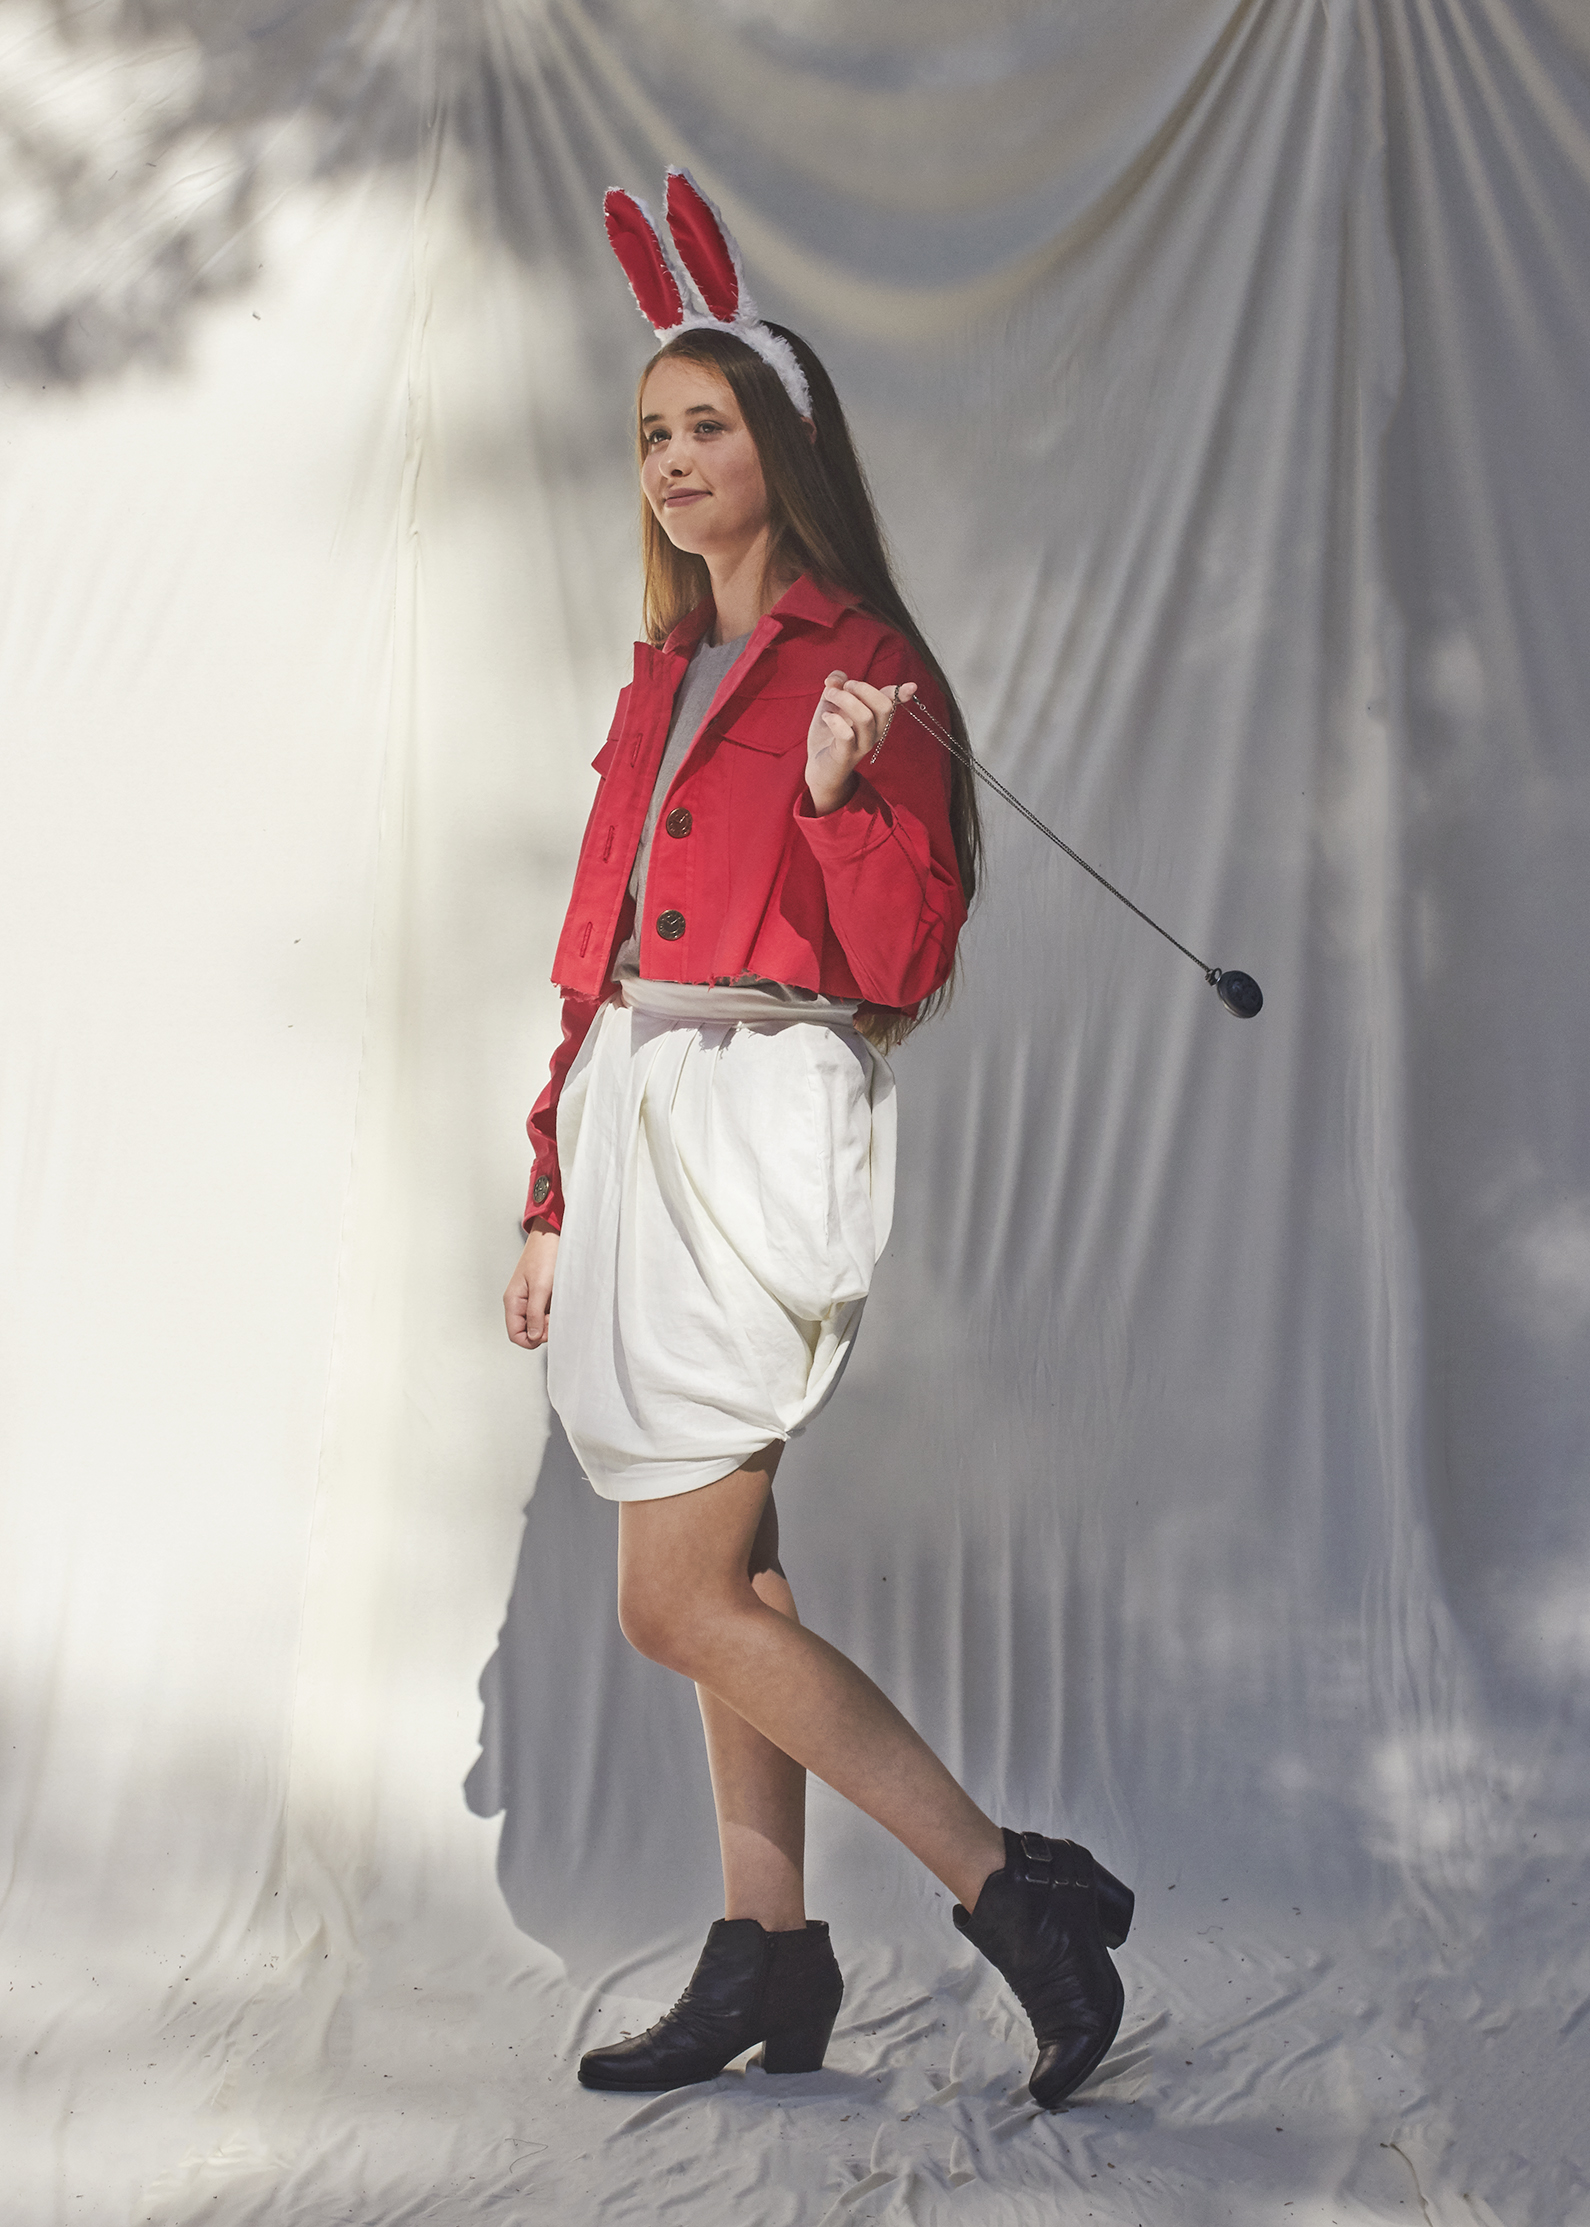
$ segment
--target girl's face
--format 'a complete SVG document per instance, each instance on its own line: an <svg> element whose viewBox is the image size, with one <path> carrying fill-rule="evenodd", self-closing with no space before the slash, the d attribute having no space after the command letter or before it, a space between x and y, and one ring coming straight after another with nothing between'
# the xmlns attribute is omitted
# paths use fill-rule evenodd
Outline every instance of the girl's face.
<svg viewBox="0 0 1590 2227"><path fill-rule="evenodd" d="M711 368L680 358L668 358L648 375L640 398L645 455L641 473L643 491L665 533L678 549L709 559L731 560L748 550L769 525L769 501L758 453L729 387Z"/></svg>

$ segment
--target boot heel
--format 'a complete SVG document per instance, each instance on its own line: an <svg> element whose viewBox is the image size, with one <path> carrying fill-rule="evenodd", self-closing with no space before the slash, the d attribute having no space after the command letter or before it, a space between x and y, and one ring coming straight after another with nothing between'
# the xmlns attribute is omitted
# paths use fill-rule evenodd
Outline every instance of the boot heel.
<svg viewBox="0 0 1590 2227"><path fill-rule="evenodd" d="M772 2075L810 2073L821 2069L838 2011L826 2018L801 2026L782 2029L765 2040L762 2051L762 2066L765 2073Z"/></svg>
<svg viewBox="0 0 1590 2227"><path fill-rule="evenodd" d="M1102 1933L1107 1948L1113 1951L1122 1945L1130 1929L1135 1906L1134 1893L1095 1860L1096 1897Z"/></svg>

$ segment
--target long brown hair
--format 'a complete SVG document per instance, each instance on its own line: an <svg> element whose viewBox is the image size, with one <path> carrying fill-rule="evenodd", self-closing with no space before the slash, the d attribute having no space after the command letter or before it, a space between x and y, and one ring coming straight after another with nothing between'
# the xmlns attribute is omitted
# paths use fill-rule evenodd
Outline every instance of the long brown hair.
<svg viewBox="0 0 1590 2227"><path fill-rule="evenodd" d="M717 373L733 394L758 453L769 498L771 527L764 580L788 582L806 572L857 597L868 611L907 638L931 673L946 703L949 728L961 750L970 750L966 723L953 690L895 582L872 494L831 379L810 345L793 332L773 324L768 328L790 344L805 374L813 405L814 441L776 373L748 344L730 334L695 329L670 341L649 360L641 375L640 391L655 364L671 358L694 362ZM712 591L705 559L676 549L642 496L643 626L648 639L657 644ZM968 907L976 894L984 855L975 783L968 765L951 754L949 812L960 880ZM909 1014L862 1016L863 1031L886 1047L898 1042L945 1001L948 985ZM640 460L647 453L638 393L636 416Z"/></svg>

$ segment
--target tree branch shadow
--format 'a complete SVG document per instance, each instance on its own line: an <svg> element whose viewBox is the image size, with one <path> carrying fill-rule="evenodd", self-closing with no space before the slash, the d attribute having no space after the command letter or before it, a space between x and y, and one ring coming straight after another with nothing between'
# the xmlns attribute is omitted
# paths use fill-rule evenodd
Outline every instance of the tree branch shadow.
<svg viewBox="0 0 1590 2227"><path fill-rule="evenodd" d="M479 7L438 8L426 0L81 0L0 0L0 374L13 381L79 386L143 365L178 367L197 309L252 282L262 265L261 223L286 185L385 171L406 183L427 148L444 136L482 221L520 259L563 267L588 232L596 246L597 211L569 206L568 164L535 160L537 145L556 144L563 158L579 146L582 108L559 48L534 13L507 26Z"/></svg>

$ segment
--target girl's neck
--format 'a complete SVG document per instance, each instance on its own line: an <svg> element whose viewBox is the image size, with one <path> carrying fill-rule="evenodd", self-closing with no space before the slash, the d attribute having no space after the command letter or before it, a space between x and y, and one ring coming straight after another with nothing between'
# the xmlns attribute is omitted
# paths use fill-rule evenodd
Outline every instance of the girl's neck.
<svg viewBox="0 0 1590 2227"><path fill-rule="evenodd" d="M717 616L710 639L717 645L746 636L789 588L794 577L775 574L768 566L768 534L765 527L748 547L732 556L709 553L706 558Z"/></svg>

